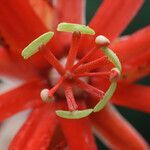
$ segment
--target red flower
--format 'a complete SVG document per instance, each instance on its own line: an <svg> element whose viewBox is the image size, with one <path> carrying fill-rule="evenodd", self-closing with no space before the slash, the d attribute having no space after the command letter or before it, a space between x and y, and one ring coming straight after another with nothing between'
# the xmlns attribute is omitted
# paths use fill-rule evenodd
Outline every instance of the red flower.
<svg viewBox="0 0 150 150"><path fill-rule="evenodd" d="M149 50L150 36L150 27L146 27L130 36L114 41L124 29L139 9L143 2L142 0L130 0L122 1L104 0L101 6L94 17L88 25L95 30L96 36L81 36L78 54L78 58L83 58L86 54L93 46L95 37L100 34L105 35L112 43L110 46L120 58L123 68L122 76L118 84L117 90L110 103L103 109L99 112L93 114L83 119L75 120L69 120L60 118L55 115L55 110L60 109L66 109L65 99L62 94L56 93L56 99L52 102L48 104L44 104L40 98L40 91L44 88L49 88L49 82L52 82L54 74L51 71L50 80L48 74L50 69L49 65L43 57L43 51L29 59L29 61L25 61L20 57L22 49L28 45L32 41L39 36L49 30L54 30L56 34L46 46L51 50L46 55L47 59L57 70L60 74L64 71L60 64L56 58L60 59L66 56L66 52L70 41L70 35L61 33L55 31L58 22L64 22L83 23L84 7L84 2L80 0L72 1L61 0L54 5L45 1L37 1L40 3L35 3L34 0L27 1L13 0L1 0L0 9L0 32L4 42L0 49L0 73L17 77L25 80L24 84L17 88L4 94L0 95L0 119L1 121L22 110L33 107L33 111L10 145L10 149L42 149L58 149L57 146L60 146L62 150L68 144L69 149L96 149L91 129L93 126L95 132L98 137L102 136L107 145L112 149L148 149L148 146L140 135L118 113L113 107L112 103L147 112L150 112L149 101L149 94L150 88L135 84L134 81L150 73L150 54ZM81 81L77 80L78 85L85 90L89 89L88 92L95 93L100 92L100 88L106 91L108 84L108 78L100 78L88 73L88 76L90 76L89 85L85 84ZM76 101L80 109L87 107L90 108L96 105L98 99L88 95L82 91L77 91L82 93L76 95ZM96 49L94 54L86 60L95 63L94 70L97 67L102 70L112 67L106 60L102 65L99 61L102 54ZM70 84L65 83L65 95L69 102L70 98L72 102L68 104L70 110L75 110L77 106L74 100ZM88 63L79 67L77 76L83 76ZM67 60L73 65L72 58ZM67 79L73 76L69 73ZM78 34L74 34L78 41ZM71 54L70 57L73 57L77 54ZM97 87L95 92L92 86ZM44 5L45 10L39 5ZM76 49L76 44L71 46ZM69 53L74 52L70 50ZM73 43L75 42L73 38Z"/></svg>

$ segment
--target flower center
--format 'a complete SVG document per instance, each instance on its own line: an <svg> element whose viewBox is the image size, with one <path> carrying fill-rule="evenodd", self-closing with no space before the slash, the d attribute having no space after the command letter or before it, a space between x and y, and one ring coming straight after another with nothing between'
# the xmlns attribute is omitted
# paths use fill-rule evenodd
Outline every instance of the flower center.
<svg viewBox="0 0 150 150"><path fill-rule="evenodd" d="M56 64L55 60L57 58L52 57L52 53L48 58L47 57L48 61L55 62L55 63L51 63L55 68L60 76L58 82L54 85L55 86L48 91L47 89L48 94L46 94L47 96L43 96L43 92L41 92L41 97L44 101L48 102L49 101L53 98L55 93L61 88L64 89L64 94L67 100L68 107L70 111L75 111L78 107L76 103L75 97L73 90L76 85L79 88L77 89L81 89L100 99L104 96L104 92L103 91L96 88L86 82L83 82L80 78L82 77L107 75L108 77L110 74L110 72L95 72L89 73L93 70L97 69L98 67L102 62L107 60L107 57L101 57L95 60L89 62L89 58L98 50L98 46L97 45L86 54L88 55L86 55L74 65L74 64L78 50L81 33L76 31L72 33L72 41L70 49L68 54L67 59L65 66L64 68L58 60ZM47 54L49 54L49 49Z"/></svg>
<svg viewBox="0 0 150 150"><path fill-rule="evenodd" d="M60 110L55 113L60 116L66 118L80 118L84 117L88 115L92 112L96 112L103 108L114 93L116 86L116 82L119 77L121 69L121 65L118 58L114 53L114 52L107 47L110 43L108 39L104 36L100 36L96 37L95 42L95 46L83 57L76 63L75 62L79 48L79 43L81 38L81 34L92 34L89 36L96 33L92 29L83 25L62 23L58 25L58 31L72 32L72 40L68 55L66 59L65 65L62 65L60 61L54 56L50 50L45 47L43 54L46 59L53 67L57 71L57 75L53 68L50 74L50 79L52 83L53 87L50 89L43 89L41 92L41 99L46 102L50 102L58 94L60 89L62 95L65 95L67 102L69 111L64 111ZM78 106L75 99L76 94L73 89L77 89L78 93L80 93L80 89L85 92L91 94L91 95L100 99L100 102L93 108L95 109L90 109L78 111ZM22 54L26 59L38 51L37 48L44 44L47 44L48 39L52 39L53 33L46 33L35 40L27 47L23 50ZM89 84L87 79L84 82L81 78L101 77L102 76L107 76L110 80L111 84L108 90L105 92ZM106 61L109 61L116 67L109 71L99 71L101 64L105 64ZM100 48L106 56L95 58L97 59L91 59L92 57Z"/></svg>
<svg viewBox="0 0 150 150"><path fill-rule="evenodd" d="M51 85L54 86L56 85L61 77L61 76L57 71L55 68L52 68L49 72L49 80ZM69 70L66 70L64 75L63 75L64 77L64 81L65 79L67 83L68 81L71 85L74 81L74 75L76 75ZM60 86L60 89L59 87L55 94L55 97L59 97L63 98L65 97L64 90L63 86ZM82 90L75 86L73 87L72 87L75 97L80 97L80 99L83 95L82 93L81 95L82 91ZM67 58L65 57L59 60L59 61L64 68L67 61ZM88 80L85 76L84 78L82 78L80 79L86 82L88 82ZM77 62L76 60L75 62Z"/></svg>

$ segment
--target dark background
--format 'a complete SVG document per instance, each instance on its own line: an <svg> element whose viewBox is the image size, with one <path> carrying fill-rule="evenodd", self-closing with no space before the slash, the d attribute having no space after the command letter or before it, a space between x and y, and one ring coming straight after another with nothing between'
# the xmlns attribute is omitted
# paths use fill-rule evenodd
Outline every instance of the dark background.
<svg viewBox="0 0 150 150"><path fill-rule="evenodd" d="M150 141L150 115L142 112L133 110L126 108L121 107L117 107L117 108L124 117L135 127L148 142ZM143 27L150 24L150 0L145 0L143 7L141 9L126 29L122 34L123 35L130 34ZM96 11L100 4L101 4L102 0L87 0L86 7L87 11L86 15L87 23L88 23ZM137 80L138 84L143 84L147 86L149 86L150 84L150 76L144 78L139 81L138 82ZM98 145L100 149L107 149L100 141L96 138Z"/></svg>

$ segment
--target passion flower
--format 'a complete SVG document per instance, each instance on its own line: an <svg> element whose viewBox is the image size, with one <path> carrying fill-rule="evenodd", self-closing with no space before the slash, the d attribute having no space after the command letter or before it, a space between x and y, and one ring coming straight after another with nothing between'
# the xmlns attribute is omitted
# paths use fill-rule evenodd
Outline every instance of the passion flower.
<svg viewBox="0 0 150 150"><path fill-rule="evenodd" d="M136 14L143 2L142 0L128 0L124 1L116 0L104 0L97 12L88 25L90 27L84 26L79 24L85 24L83 19L84 15L84 1L80 0L68 1L63 0L55 1L55 3L40 0L36 1L32 0L28 1L12 0L1 0L0 5L0 34L3 39L0 49L0 73L23 79L24 83L20 86L10 91L0 95L0 122L20 111L31 108L32 111L22 127L16 134L8 148L11 149L63 149L67 148L72 149L89 149L93 150L97 149L93 136L93 132L98 137L111 149L149 149L148 145L132 126L114 109L113 104L120 105L150 113L149 100L149 87L135 84L135 81L149 74L150 64L149 60L150 56L149 50L150 36L150 26L146 27L125 38L117 38ZM108 101L113 94L118 79L117 88L114 95L108 103ZM116 53L122 65L122 72L119 61L114 53ZM82 119L65 119L61 117L71 118L74 117ZM21 56L21 51L25 58L29 60L23 60ZM78 25L71 24L61 23L59 22L70 22ZM30 43L31 43L23 53L22 50ZM61 32L56 31L57 25ZM70 45L70 38L72 34L72 41ZM89 114L88 118L83 116ZM56 113L61 116L57 117Z"/></svg>

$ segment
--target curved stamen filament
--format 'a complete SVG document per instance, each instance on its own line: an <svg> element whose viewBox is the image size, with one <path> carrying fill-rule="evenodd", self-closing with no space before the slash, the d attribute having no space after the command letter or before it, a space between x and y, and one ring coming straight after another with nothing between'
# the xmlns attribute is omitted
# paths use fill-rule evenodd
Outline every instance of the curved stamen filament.
<svg viewBox="0 0 150 150"><path fill-rule="evenodd" d="M101 64L107 60L107 58L108 57L104 56L102 57L90 62L78 67L74 72L76 73L80 73L90 71L100 67Z"/></svg>
<svg viewBox="0 0 150 150"><path fill-rule="evenodd" d="M73 32L72 39L72 43L70 48L69 53L67 58L66 69L70 69L73 65L78 51L79 46L79 42L81 35L81 33L77 31L75 32Z"/></svg>
<svg viewBox="0 0 150 150"><path fill-rule="evenodd" d="M75 84L77 84L77 86L78 86L82 89L91 94L94 96L99 97L97 98L102 98L104 96L104 92L86 83L78 79L75 79Z"/></svg>
<svg viewBox="0 0 150 150"><path fill-rule="evenodd" d="M96 77L97 75L97 77L101 76L105 76L105 75L109 76L110 74L110 72L96 72L88 73L90 72L87 72L83 73L80 74L74 75L76 77L86 77L87 76L92 77Z"/></svg>
<svg viewBox="0 0 150 150"><path fill-rule="evenodd" d="M65 95L66 97L69 110L72 111L76 110L78 107L75 101L74 94L73 96L73 91L71 85L69 83L65 83L64 86Z"/></svg>

